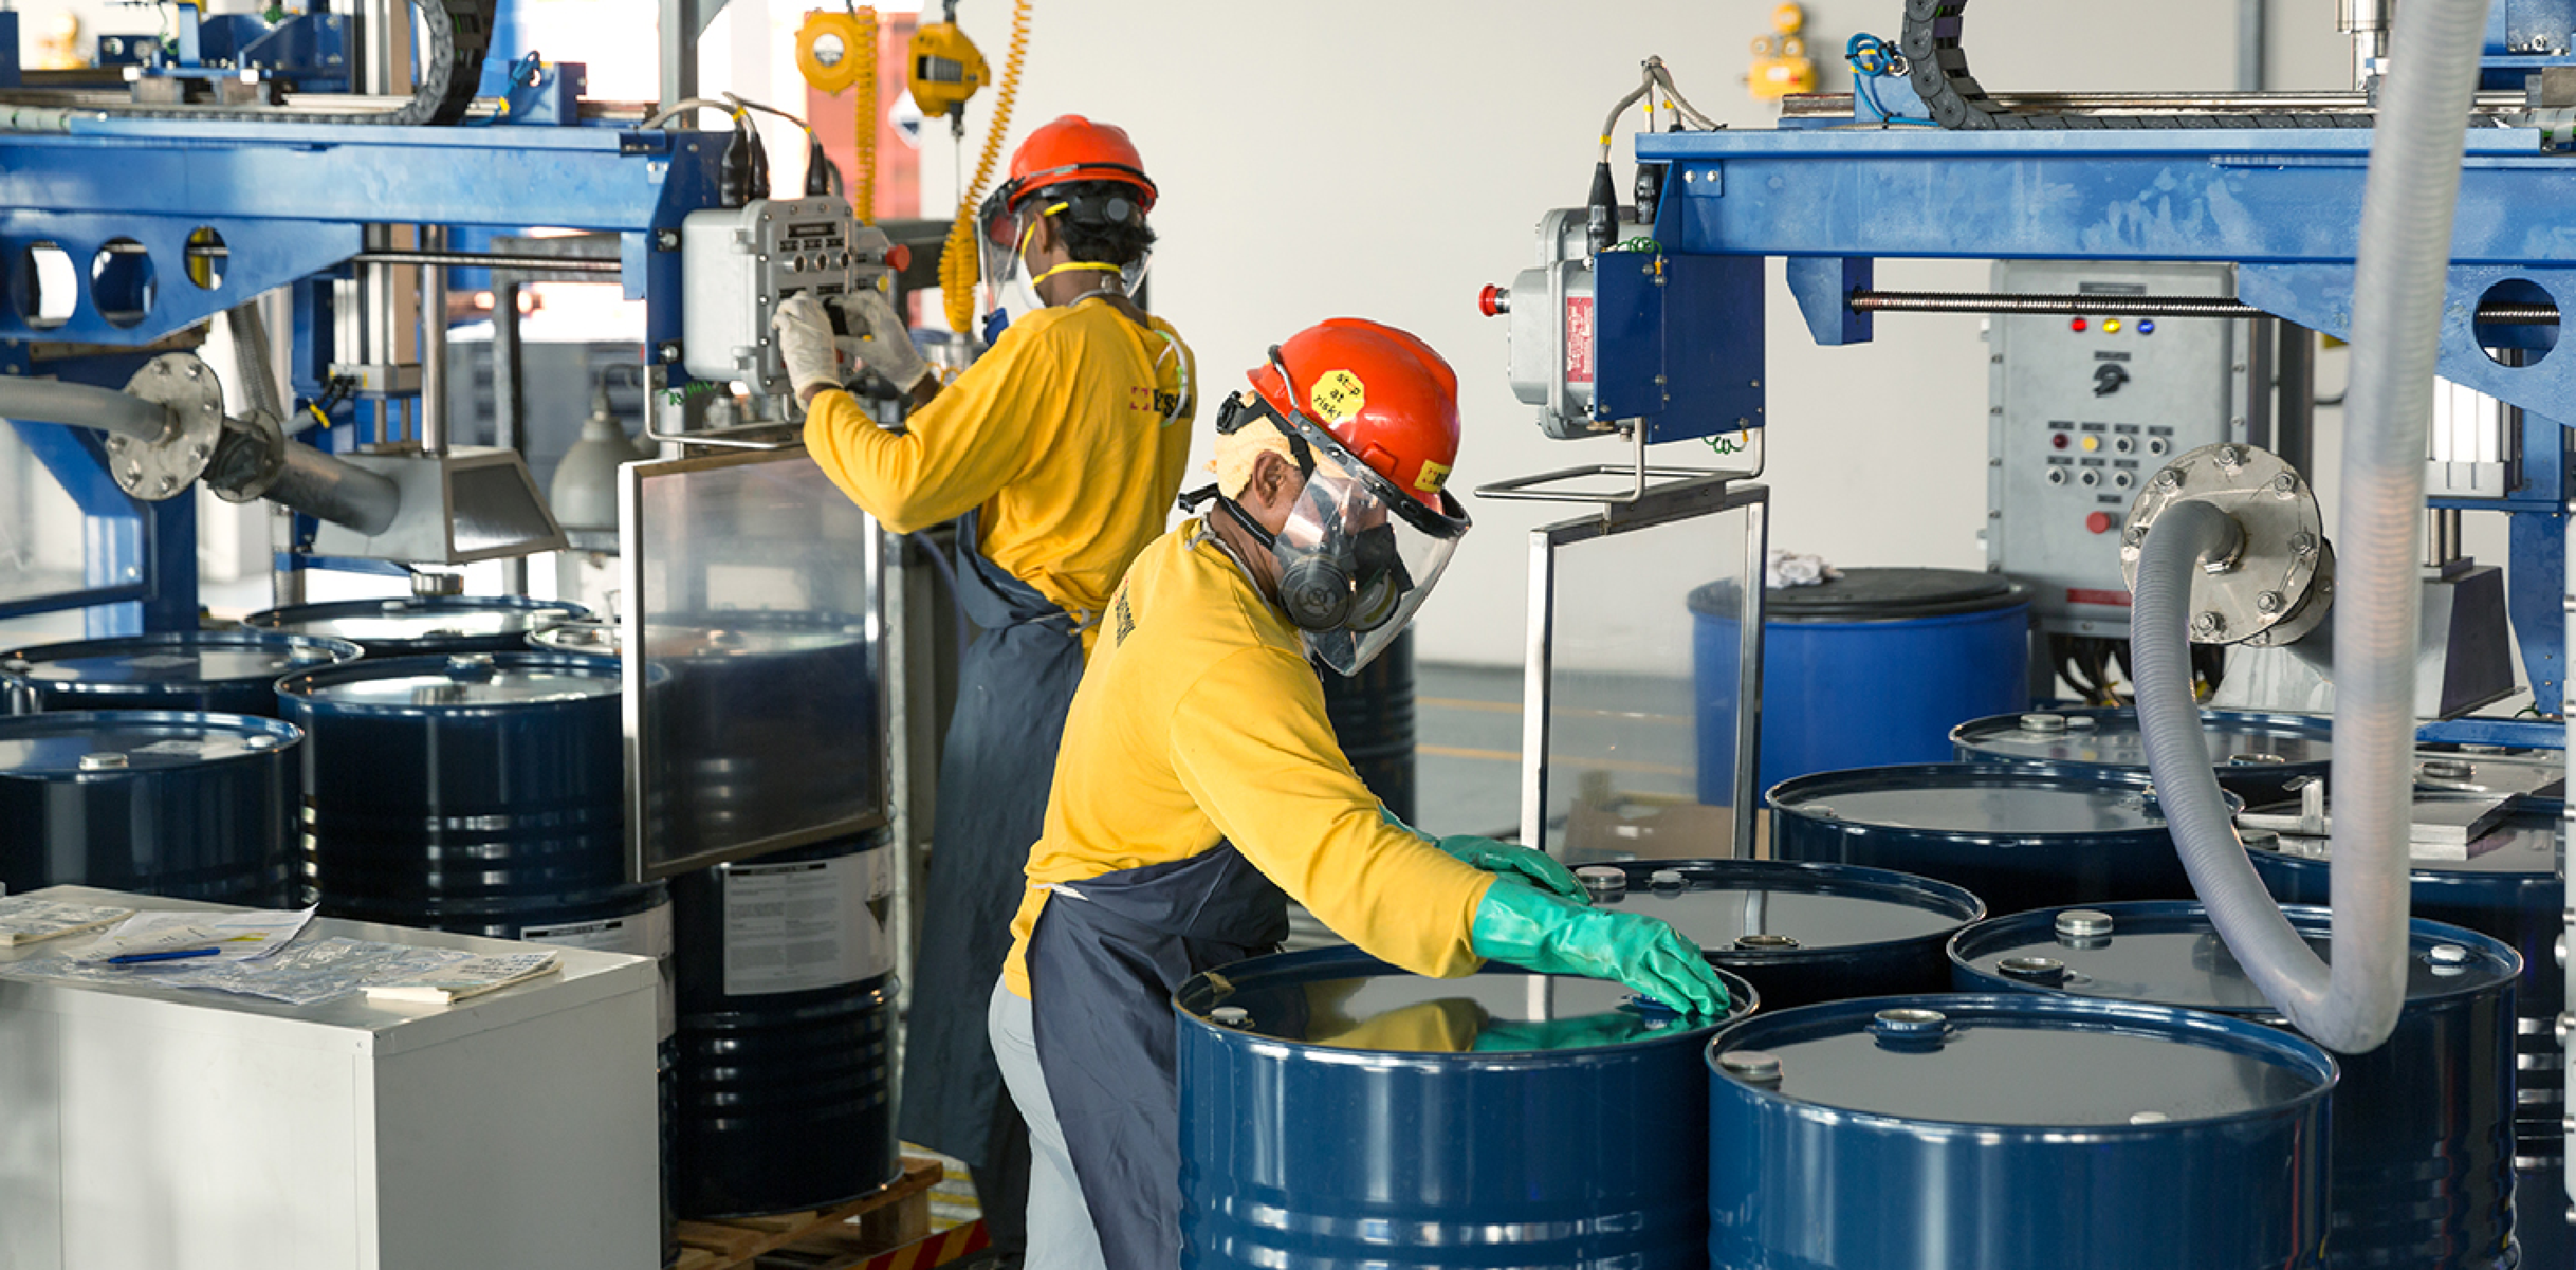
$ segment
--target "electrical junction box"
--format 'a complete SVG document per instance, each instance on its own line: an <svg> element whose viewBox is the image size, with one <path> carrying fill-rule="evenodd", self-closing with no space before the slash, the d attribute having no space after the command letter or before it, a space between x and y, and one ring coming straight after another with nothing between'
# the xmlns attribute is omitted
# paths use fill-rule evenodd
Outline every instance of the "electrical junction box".
<svg viewBox="0 0 2576 1270"><path fill-rule="evenodd" d="M1985 533L1988 567L2030 584L2043 630L2057 634L2126 639L2131 605L2120 556L2122 524L2142 484L2172 458L2207 444L2248 441L2251 319L2145 317L2134 315L1997 314L1989 322L1990 377L1989 514ZM2003 261L1993 267L1993 289L2003 294L2233 298L2233 266L2215 264Z"/></svg>
<svg viewBox="0 0 2576 1270"><path fill-rule="evenodd" d="M895 270L886 258L892 243L880 229L854 221L848 203L835 197L794 200L755 200L737 208L706 209L683 219L682 367L691 377L718 382L742 382L758 395L783 396L793 391L769 322L781 302L800 291L829 297L876 285Z"/></svg>

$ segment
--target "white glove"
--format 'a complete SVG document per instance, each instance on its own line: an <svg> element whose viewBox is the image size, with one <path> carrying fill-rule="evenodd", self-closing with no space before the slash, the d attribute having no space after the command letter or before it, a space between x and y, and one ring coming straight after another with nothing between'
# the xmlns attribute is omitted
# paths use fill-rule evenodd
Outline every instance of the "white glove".
<svg viewBox="0 0 2576 1270"><path fill-rule="evenodd" d="M799 397L814 387L840 387L842 382L832 328L821 303L809 292L801 292L782 302L772 317L772 327L778 338L782 360Z"/></svg>
<svg viewBox="0 0 2576 1270"><path fill-rule="evenodd" d="M870 286L849 294L833 297L832 303L839 309L855 337L840 340L840 348L903 392L910 392L922 378L934 373L931 365L913 343L905 323L884 294Z"/></svg>

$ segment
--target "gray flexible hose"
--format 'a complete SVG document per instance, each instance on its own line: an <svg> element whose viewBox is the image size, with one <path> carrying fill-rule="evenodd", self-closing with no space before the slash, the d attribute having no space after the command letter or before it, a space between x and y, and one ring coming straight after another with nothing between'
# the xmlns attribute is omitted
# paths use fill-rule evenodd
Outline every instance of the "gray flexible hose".
<svg viewBox="0 0 2576 1270"><path fill-rule="evenodd" d="M2225 514L2189 504L2167 510L2142 549L2132 633L2141 720L2152 769L2184 864L2218 931L2269 1002L2317 1042L2344 1053L2366 1052L2387 1040L2405 1003L2414 672L2420 602L2415 533L2421 518L2423 470L2467 111L2477 79L2488 0L2412 0L2400 9L2369 170L2356 264L2353 374L2346 410L2334 637L2337 696L2333 767L2332 966L2322 963L2293 933L2253 872L2218 800L2188 674L2187 595L2194 562L2228 532L2210 524Z"/></svg>

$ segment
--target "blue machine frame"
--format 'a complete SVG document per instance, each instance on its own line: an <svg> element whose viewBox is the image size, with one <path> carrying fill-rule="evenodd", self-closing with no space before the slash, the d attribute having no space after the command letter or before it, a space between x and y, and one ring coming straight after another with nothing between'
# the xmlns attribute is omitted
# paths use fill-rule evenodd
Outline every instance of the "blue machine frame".
<svg viewBox="0 0 2576 1270"><path fill-rule="evenodd" d="M538 224L621 234L625 292L646 302L647 347L673 345L682 329L680 256L676 231L687 213L719 203L717 172L725 137L699 133L540 126L388 127L71 116L65 133L0 132L0 258L6 258L12 302L0 305L0 374L42 374L119 388L144 358L141 350L276 287L293 286L293 396L317 399L333 355L329 281L345 276L369 223L508 229ZM87 575L82 589L0 602L0 619L85 608L93 636L193 626L197 610L193 498L145 504L129 498L107 477L104 449L84 430L21 421L12 426L89 518ZM79 303L60 325L30 323L29 248L47 243L82 263L119 239L154 264L148 306L139 315L102 313L83 270ZM191 234L218 233L226 253L218 284L201 289L185 267ZM364 440L349 415L333 418L332 449ZM34 362L37 342L77 345L80 355Z"/></svg>
<svg viewBox="0 0 2576 1270"><path fill-rule="evenodd" d="M1976 131L1864 126L1639 134L1638 162L1668 166L1653 238L1668 256L1787 256L1789 285L1820 345L1870 342L1873 324L1848 306L1852 292L1870 287L1873 261L1882 257L2232 262L2238 266L2239 299L2312 330L2349 337L2352 272L2371 134L2360 129ZM2434 506L2504 511L2512 517L2509 608L2537 700L2555 706L2566 652L2562 609L2570 457L2561 418L2576 417L2576 359L2535 357L2530 365L2504 366L2484 350L2516 341L2507 328L2476 329L2471 319L2482 296L2501 283L2576 310L2576 233L2562 210L2576 204L2576 159L2547 153L2535 129L2483 128L2469 130L2439 373L2525 410L2522 484L2501 500L2443 500ZM2561 746L2558 724L2499 729L2482 719L2473 741ZM1717 328L1660 333L1667 349L1701 340L1741 344L1747 333ZM1677 398L1664 409L1697 410L1699 403Z"/></svg>

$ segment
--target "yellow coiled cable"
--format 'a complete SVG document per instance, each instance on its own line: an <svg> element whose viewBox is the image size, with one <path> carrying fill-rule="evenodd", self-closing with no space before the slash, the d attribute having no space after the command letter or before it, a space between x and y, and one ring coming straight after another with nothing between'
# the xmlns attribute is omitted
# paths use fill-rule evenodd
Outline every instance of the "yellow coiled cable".
<svg viewBox="0 0 2576 1270"><path fill-rule="evenodd" d="M859 6L854 14L859 26L859 50L855 50L857 61L857 77L853 87L854 119L854 168L850 196L858 221L863 224L876 223L876 197L878 121L878 13L872 6Z"/></svg>
<svg viewBox="0 0 2576 1270"><path fill-rule="evenodd" d="M998 89L990 130L973 180L959 206L939 264L945 311L952 331L968 334L975 315L974 290L979 278L979 236L975 216L1001 152L1009 127L1018 83L1026 53L1032 0L1014 0L1011 39Z"/></svg>

